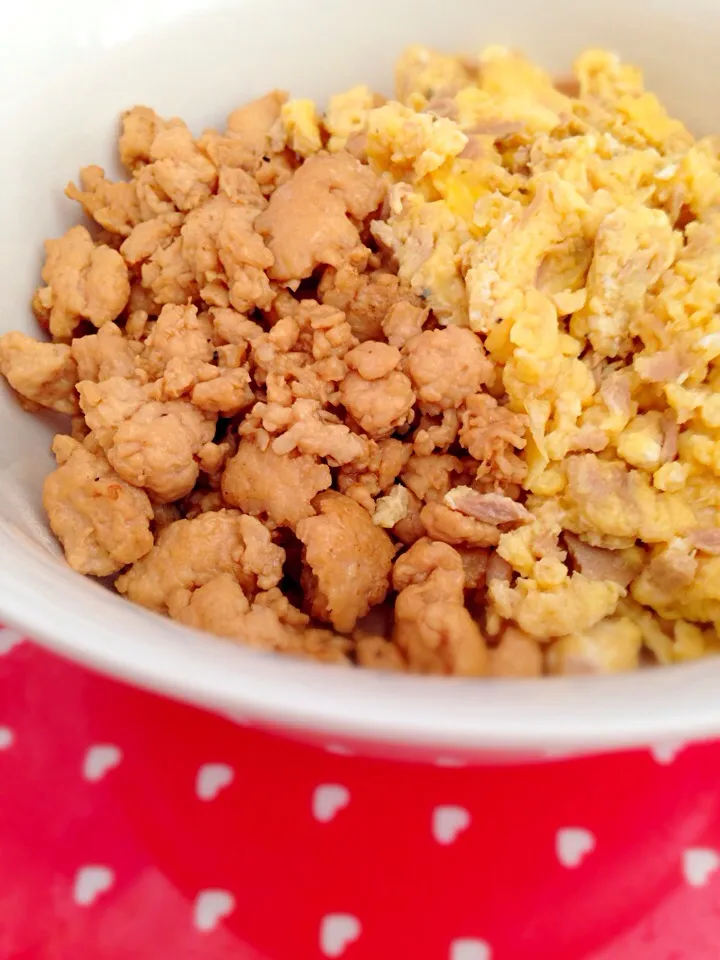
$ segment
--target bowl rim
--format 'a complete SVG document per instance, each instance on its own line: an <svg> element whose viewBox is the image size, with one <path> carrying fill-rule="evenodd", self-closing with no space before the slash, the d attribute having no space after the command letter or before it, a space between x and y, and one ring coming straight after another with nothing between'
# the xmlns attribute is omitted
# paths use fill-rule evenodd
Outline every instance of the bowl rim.
<svg viewBox="0 0 720 960"><path fill-rule="evenodd" d="M475 680L391 675L302 662L245 648L188 629L133 607L125 600L96 590L13 524L0 517L0 619L52 649L110 675L238 717L319 733L332 739L343 736L384 744L401 744L463 750L566 751L642 745L665 739L693 739L720 733L720 659L610 677L546 678L539 680ZM19 78L33 78L51 54L56 84L18 84L18 95L0 102L0 113L10 120L60 104L71 82L76 85L96 76L97 48L110 60L116 51L132 51L131 59L118 58L119 65L134 62L136 37L143 38L137 57L156 56L155 41L181 25L180 37L191 36L195 23L207 22L206 7L227 12L228 33L236 50L235 30L256 47L254 24L264 29L268 21L262 5L245 3L142 4L125 16L130 31L113 31L115 4L84 2L82 29L59 8L33 1L18 6L5 26L13 56L6 59ZM667 37L674 36L672 62L700 67L682 87L688 106L715 101L689 92L706 93L711 72L700 54L711 54L718 7L707 0L682 5L673 0L657 0L649 25L642 4L629 19L608 17L606 11L589 4L565 31L545 30L544 52L553 59L570 45L577 53L591 32L594 44L612 49L615 37L630 61L641 63L659 79L668 69ZM521 21L522 30L503 32L532 51L533 20L496 1L473 7L466 31L484 29L489 40L502 41L501 22ZM431 42L443 18L435 5L423 1L417 11L421 29L410 37L398 6L382 36ZM31 29L39 9L62 12L51 22L59 29L39 34ZM146 96L160 108L170 91L161 83ZM314 16L297 21L314 30L327 11L308 6ZM49 184L28 176L29 193L38 198ZM311 79L330 94L326 63ZM699 38L688 54L682 41ZM163 15L155 18L147 11L163 7ZM662 99L676 87L668 81ZM56 198L59 184L53 179L52 198ZM52 162L64 141L57 139ZM390 53L386 42L380 56Z"/></svg>
<svg viewBox="0 0 720 960"><path fill-rule="evenodd" d="M66 567L63 560L33 543L15 527L0 519L0 542L11 547L0 556L0 620L53 650L112 676L215 711L235 719L327 737L328 743L341 737L387 746L391 744L442 750L550 753L643 746L656 742L700 739L720 732L720 662L712 659L613 676L506 680L501 679L412 676L319 663L254 649L187 628L141 608Z"/></svg>

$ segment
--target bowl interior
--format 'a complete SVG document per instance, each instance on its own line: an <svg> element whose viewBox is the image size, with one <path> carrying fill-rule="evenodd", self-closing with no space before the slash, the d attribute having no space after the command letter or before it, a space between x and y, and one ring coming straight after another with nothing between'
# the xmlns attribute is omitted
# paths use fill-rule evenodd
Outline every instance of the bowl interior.
<svg viewBox="0 0 720 960"><path fill-rule="evenodd" d="M13 328L37 334L28 299L39 280L43 239L61 234L79 215L61 191L82 164L98 163L117 174L113 140L119 111L138 102L152 105L163 115L180 115L197 131L218 123L237 105L276 86L320 101L361 81L390 94L394 57L410 42L472 52L491 42L523 48L546 66L564 73L582 47L608 47L645 68L651 88L698 133L719 129L720 76L713 66L720 30L720 7L708 0L659 0L636 6L621 0L556 0L551 9L537 0L448 0L372 0L319 4L290 0L270 4L247 0L132 0L120 5L108 0L26 0L4 16L4 55L0 62L0 115L4 229L0 237L0 333ZM0 616L63 651L117 674L238 715L370 738L476 749L582 748L644 742L654 737L699 735L720 730L720 663L711 662L611 679L558 680L512 683L389 677L300 663L252 652L185 630L134 607L65 567L40 508L41 481L52 466L49 442L58 420L25 414L4 387L0 399Z"/></svg>

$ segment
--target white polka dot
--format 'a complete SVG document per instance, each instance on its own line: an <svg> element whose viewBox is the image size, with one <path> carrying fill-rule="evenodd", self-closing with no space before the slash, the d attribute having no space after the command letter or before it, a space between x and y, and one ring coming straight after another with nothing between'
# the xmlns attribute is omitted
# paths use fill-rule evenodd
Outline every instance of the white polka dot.
<svg viewBox="0 0 720 960"><path fill-rule="evenodd" d="M351 748L344 744L337 743L326 744L325 749L328 753L339 756L345 756L349 757L355 755L355 751Z"/></svg>
<svg viewBox="0 0 720 960"><path fill-rule="evenodd" d="M222 920L229 916L235 908L235 898L229 891L221 889L206 889L197 895L194 905L194 925L200 932L212 932Z"/></svg>
<svg viewBox="0 0 720 960"><path fill-rule="evenodd" d="M358 939L362 931L361 923L355 916L345 913L327 914L322 920L320 928L320 948L324 956L330 958L338 958L342 956L349 945Z"/></svg>
<svg viewBox="0 0 720 960"><path fill-rule="evenodd" d="M434 808L432 816L432 832L436 841L443 845L450 845L468 828L471 822L471 816L465 808L454 805L442 805Z"/></svg>
<svg viewBox="0 0 720 960"><path fill-rule="evenodd" d="M588 854L594 850L596 843L595 837L589 830L579 827L570 827L557 830L555 846L557 858L562 865L571 869L580 866Z"/></svg>
<svg viewBox="0 0 720 960"><path fill-rule="evenodd" d="M114 873L110 868L100 865L88 865L79 869L75 877L73 896L76 903L81 906L90 906L104 893L111 889L114 883Z"/></svg>
<svg viewBox="0 0 720 960"><path fill-rule="evenodd" d="M486 941L474 938L462 938L453 940L450 946L449 960L491 960L492 954L491 948Z"/></svg>
<svg viewBox="0 0 720 960"><path fill-rule="evenodd" d="M4 726L0 726L0 751L9 748L15 742L15 736L12 730L8 727Z"/></svg>
<svg viewBox="0 0 720 960"><path fill-rule="evenodd" d="M220 792L232 783L234 779L234 771L229 765L221 763L209 763L201 766L197 774L195 787L198 798L204 801L210 801L216 798Z"/></svg>
<svg viewBox="0 0 720 960"><path fill-rule="evenodd" d="M715 872L720 868L720 856L716 850L709 848L689 848L683 852L682 864L683 874L688 885L698 888L706 886Z"/></svg>
<svg viewBox="0 0 720 960"><path fill-rule="evenodd" d="M313 815L318 822L327 823L334 819L337 813L348 805L350 798L349 790L344 786L337 784L323 784L314 789L312 801L312 807Z"/></svg>
<svg viewBox="0 0 720 960"><path fill-rule="evenodd" d="M83 775L89 782L98 782L111 770L119 765L122 759L122 753L119 747L111 744L97 744L90 747L86 752L83 765Z"/></svg>
<svg viewBox="0 0 720 960"><path fill-rule="evenodd" d="M668 765L672 763L676 757L688 744L680 741L666 741L651 746L650 751L655 761L661 765Z"/></svg>
<svg viewBox="0 0 720 960"><path fill-rule="evenodd" d="M0 656L7 654L14 648L20 645L24 640L24 636L12 628L0 626Z"/></svg>

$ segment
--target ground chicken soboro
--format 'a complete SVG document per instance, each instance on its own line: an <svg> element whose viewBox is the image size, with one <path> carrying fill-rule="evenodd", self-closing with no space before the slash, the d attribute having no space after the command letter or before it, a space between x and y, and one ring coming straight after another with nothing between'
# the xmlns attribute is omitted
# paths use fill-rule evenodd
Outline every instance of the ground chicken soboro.
<svg viewBox="0 0 720 960"><path fill-rule="evenodd" d="M385 670L500 677L612 672L691 659L720 650L720 155L716 138L696 140L644 87L640 72L601 50L580 55L572 79L559 83L517 54L500 47L456 57L413 46L397 63L396 100L387 101L362 85L332 97L326 109L277 91L232 111L224 129L194 134L183 122L138 105L122 115L119 154L128 176L114 183L98 165L85 166L65 191L93 222L47 241L42 281L31 302L45 339L12 332L0 338L0 371L25 408L69 416L72 427L52 444L58 467L45 481L43 503L70 565L83 574L109 578L127 598L184 624L265 649Z"/></svg>

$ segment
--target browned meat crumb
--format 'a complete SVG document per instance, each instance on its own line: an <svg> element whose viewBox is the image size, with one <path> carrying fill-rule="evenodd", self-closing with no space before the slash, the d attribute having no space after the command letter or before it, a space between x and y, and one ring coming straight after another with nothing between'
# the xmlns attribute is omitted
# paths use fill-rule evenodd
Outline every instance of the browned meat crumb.
<svg viewBox="0 0 720 960"><path fill-rule="evenodd" d="M79 410L75 385L78 378L78 369L69 347L65 345L39 342L19 332L9 332L0 338L0 372L15 391L27 400L60 413L73 414Z"/></svg>
<svg viewBox="0 0 720 960"><path fill-rule="evenodd" d="M398 349L382 342L371 341L363 343L346 354L345 359L350 369L356 371L364 380L371 381L387 377L400 363L401 355Z"/></svg>
<svg viewBox="0 0 720 960"><path fill-rule="evenodd" d="M401 348L421 333L423 327L429 316L429 310L415 305L408 300L399 300L391 306L385 314L381 324L383 333L391 345Z"/></svg>
<svg viewBox="0 0 720 960"><path fill-rule="evenodd" d="M412 454L409 445L393 438L385 438L377 442L372 441L369 446L369 456L359 464L353 463L342 467L339 472L337 481L340 492L347 493L351 487L359 486L366 490L370 497L375 497L379 494L388 492Z"/></svg>
<svg viewBox="0 0 720 960"><path fill-rule="evenodd" d="M526 442L525 437L528 421L525 415L512 413L498 404L496 400L488 394L477 393L468 397L461 415L459 438L472 457L480 462L483 473L496 476L507 482L521 482L526 475L527 466L514 451L524 449Z"/></svg>
<svg viewBox="0 0 720 960"><path fill-rule="evenodd" d="M481 386L491 381L494 375L492 365L485 355L481 340L468 329L452 326L442 330L424 331L404 346L405 368L416 390L420 407L425 412L433 414L449 408L458 407L471 395L478 392Z"/></svg>
<svg viewBox="0 0 720 960"><path fill-rule="evenodd" d="M356 657L359 665L370 669L394 671L403 671L407 669L407 664L402 653L395 643L381 636L369 635L359 637L356 641Z"/></svg>
<svg viewBox="0 0 720 960"><path fill-rule="evenodd" d="M504 630L499 643L488 651L488 674L497 677L536 677L543 674L543 655L539 642L518 628L510 626Z"/></svg>
<svg viewBox="0 0 720 960"><path fill-rule="evenodd" d="M150 380L162 379L162 395L169 399L174 399L191 389L202 376L205 366L213 358L212 325L208 314L198 313L197 307L190 305L184 306L166 305L162 309L145 342L141 363Z"/></svg>
<svg viewBox="0 0 720 960"><path fill-rule="evenodd" d="M232 509L204 513L191 520L181 519L163 529L151 550L116 581L116 588L135 602L158 612L168 612L174 604L180 604L196 590L223 573L230 574L246 593L273 587L280 581L285 554L282 548L273 544L269 533L259 521Z"/></svg>
<svg viewBox="0 0 720 960"><path fill-rule="evenodd" d="M350 261L343 262L336 270L329 266L317 287L322 301L345 312L353 333L360 341L379 340L384 336L384 326L386 322L393 326L389 316L395 308L405 304L405 313L398 316L397 323L401 331L412 328L419 333L427 313L412 306L408 301L400 298L412 296L401 284L397 276L384 270L379 270L363 273L360 265Z"/></svg>
<svg viewBox="0 0 720 960"><path fill-rule="evenodd" d="M222 572L210 578L192 590L182 588L168 598L169 613L175 619L187 626L208 631L222 637L234 639L244 639L243 632L246 618L250 605L240 584L230 572Z"/></svg>
<svg viewBox="0 0 720 960"><path fill-rule="evenodd" d="M425 505L420 513L420 519L427 531L429 536L437 540L453 545L465 545L482 547L496 545L501 537L496 525L482 522L470 516L467 516L443 503L431 502Z"/></svg>
<svg viewBox="0 0 720 960"><path fill-rule="evenodd" d="M166 403L148 403L119 426L107 455L110 462L120 475L135 486L147 488L160 501L169 502L182 497L193 488L199 473L199 466L196 458L204 444L211 439L214 432L214 423L192 405L179 400Z"/></svg>
<svg viewBox="0 0 720 960"><path fill-rule="evenodd" d="M210 380L199 383L193 387L191 398L193 404L200 409L213 414L218 414L225 417L233 417L250 407L254 401L254 395L250 386L250 376L246 368L242 368L226 370L220 375Z"/></svg>
<svg viewBox="0 0 720 960"><path fill-rule="evenodd" d="M295 453L277 455L270 446L263 450L250 441L242 440L235 455L226 467L222 481L223 496L228 503L251 515L267 518L273 525L295 527L302 519L313 516L315 512L312 502L317 494L331 486L332 476L327 466L311 456Z"/></svg>
<svg viewBox="0 0 720 960"><path fill-rule="evenodd" d="M69 564L79 572L101 577L112 574L147 554L153 546L153 537L150 531L153 509L145 492L128 485L111 468L103 456L92 453L72 438L58 435L52 445L59 467L46 478L43 489L43 502L52 529L62 544Z"/></svg>
<svg viewBox="0 0 720 960"><path fill-rule="evenodd" d="M455 484L454 477L460 475L463 470L462 462L456 457L450 455L422 456L416 454L411 456L400 477L407 488L420 500L429 502L434 501L442 501L444 497Z"/></svg>
<svg viewBox="0 0 720 960"><path fill-rule="evenodd" d="M174 207L181 211L189 211L200 205L211 196L217 185L217 171L215 165L204 155L195 142L189 129L183 125L178 124L159 131L152 142L150 149L151 162L135 176L141 203L145 202L149 210L158 214Z"/></svg>
<svg viewBox="0 0 720 960"><path fill-rule="evenodd" d="M213 131L207 131L200 140L201 146L219 169L240 169L256 178L263 166L269 164L279 145L274 142L274 130L280 118L282 106L288 98L283 91L276 90L260 98L236 109L228 116L226 134L220 135Z"/></svg>
<svg viewBox="0 0 720 960"><path fill-rule="evenodd" d="M273 606L262 602L264 594L260 594L254 604L250 606L240 584L228 573L222 573L190 593L180 593L173 599L170 616L187 626L208 631L227 638L239 641L260 649L293 654L329 663L349 664L350 641L329 631L296 626L284 620Z"/></svg>
<svg viewBox="0 0 720 960"><path fill-rule="evenodd" d="M92 165L84 168L80 171L81 190L72 183L68 185L65 192L68 197L81 203L87 215L93 218L99 225L112 234L128 237L134 228L141 220L141 211L134 183L122 181L114 183L105 179L105 172L101 167Z"/></svg>
<svg viewBox="0 0 720 960"><path fill-rule="evenodd" d="M258 216L267 204L259 190L256 197L243 197L241 202L235 202L223 195L218 195L190 212L181 230L183 259L189 266L204 302L220 307L230 306L242 313L256 308L269 309L275 296L265 271L273 265L273 256L254 227Z"/></svg>
<svg viewBox="0 0 720 960"><path fill-rule="evenodd" d="M142 345L125 337L122 330L113 322L102 325L97 334L87 335L74 339L71 344L72 356L77 365L77 381L89 380L98 383L111 377L134 378L137 373L138 356L142 351Z"/></svg>
<svg viewBox="0 0 720 960"><path fill-rule="evenodd" d="M209 313L213 326L215 338L221 343L237 345L247 348L254 340L263 335L263 328L258 324L250 320L242 314L230 308L215 308L210 309Z"/></svg>
<svg viewBox="0 0 720 960"><path fill-rule="evenodd" d="M457 410L444 410L441 416L432 417L428 415L421 416L418 426L413 438L413 451L420 456L429 456L437 449L445 453L455 442L458 436L459 426L459 418Z"/></svg>
<svg viewBox="0 0 720 960"><path fill-rule="evenodd" d="M148 390L120 377L114 377L97 384L87 380L78 384L81 407L94 437L104 450L110 463L123 479L135 486L147 488L159 501L170 502L186 495L194 486L199 474L197 456L203 445L214 437L214 418L184 400L162 402L150 399Z"/></svg>
<svg viewBox="0 0 720 960"><path fill-rule="evenodd" d="M180 229L184 219L182 214L175 212L161 215L137 224L131 231L120 247L120 252L128 265L136 266L150 260L158 249L166 249L179 235Z"/></svg>
<svg viewBox="0 0 720 960"><path fill-rule="evenodd" d="M310 617L291 603L278 587L274 587L268 590L258 593L254 601L256 606L262 606L270 608L277 616L280 622L289 626L297 628L305 628L311 623Z"/></svg>
<svg viewBox="0 0 720 960"><path fill-rule="evenodd" d="M135 106L130 110L123 112L121 119L121 133L119 139L119 150L121 162L130 172L150 162L152 145L158 133L167 128L178 125L183 126L182 121L176 118L165 121L156 114L154 110L144 106Z"/></svg>
<svg viewBox="0 0 720 960"><path fill-rule="evenodd" d="M275 261L267 273L272 279L284 281L301 280L310 276L317 265L324 264L339 267L345 260L364 251L359 232L353 221L362 221L377 209L384 197L384 182L348 153L340 152L333 155L317 155L309 158L293 175L292 179L273 193L267 210L257 218L256 227L265 238Z"/></svg>
<svg viewBox="0 0 720 960"><path fill-rule="evenodd" d="M409 489L405 488L407 492L407 511L405 517L398 521L392 529L393 534L399 542L409 546L426 535L426 529L420 518L422 503Z"/></svg>
<svg viewBox="0 0 720 960"><path fill-rule="evenodd" d="M385 599L389 586L389 578L394 552L392 541L386 532L374 524L366 511L351 498L329 491L316 496L313 504L319 514L300 521L296 527L297 537L305 544L303 580L306 600L313 615L332 624L335 629L344 633L351 632L359 618Z"/></svg>
<svg viewBox="0 0 720 960"><path fill-rule="evenodd" d="M359 373L350 372L342 382L339 396L342 403L353 419L367 435L377 439L388 436L411 421L415 398L410 381L404 374L398 371L393 371L386 376L366 381Z"/></svg>
<svg viewBox="0 0 720 960"><path fill-rule="evenodd" d="M314 400L297 400L290 409L282 408L278 409L260 404L252 412L262 417L262 426L269 432L283 432L272 444L273 451L281 455L295 450L314 456L323 457L334 466L367 459L369 447L368 441L352 432L349 427L332 415L323 413L318 402Z"/></svg>
<svg viewBox="0 0 720 960"><path fill-rule="evenodd" d="M395 608L394 642L405 655L411 671L423 673L445 673L465 675L481 675L487 670L487 651L481 631L464 605L464 590L465 576L461 557L451 546L426 540L420 540L397 560L393 574L393 584L398 593Z"/></svg>
<svg viewBox="0 0 720 960"><path fill-rule="evenodd" d="M33 299L33 306L40 321L46 323L52 335L60 340L70 338L81 320L86 319L97 327L116 319L128 302L130 287L127 268L120 254L106 245L95 245L88 231L83 226L74 226L60 239L46 240L46 261L42 271L42 277L46 285L38 289Z"/></svg>

